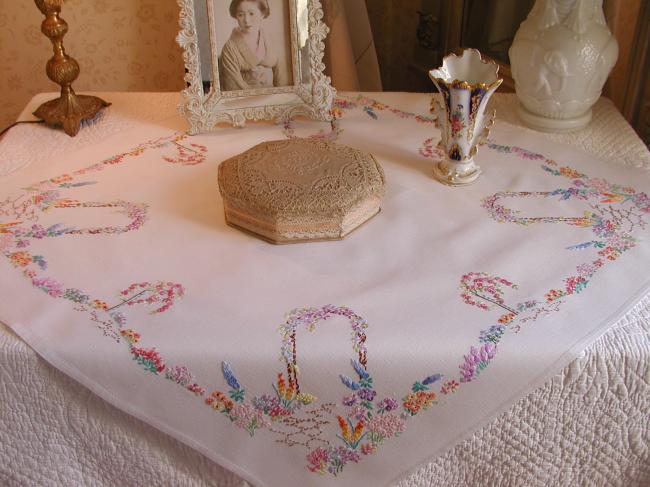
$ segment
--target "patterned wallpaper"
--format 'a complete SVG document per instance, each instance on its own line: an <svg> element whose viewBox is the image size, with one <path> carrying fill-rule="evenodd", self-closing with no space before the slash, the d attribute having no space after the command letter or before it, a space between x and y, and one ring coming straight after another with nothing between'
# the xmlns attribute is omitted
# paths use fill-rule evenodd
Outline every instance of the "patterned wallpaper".
<svg viewBox="0 0 650 487"><path fill-rule="evenodd" d="M76 91L180 91L183 87L183 63L180 49L175 42L178 26L179 9L175 0L67 0L63 7L61 17L69 23L69 31L64 40L65 51L80 63L82 73L73 86ZM0 112L0 129L12 123L32 96L42 91L58 91L59 87L48 79L45 73L45 64L52 54L50 41L40 32L40 24L44 18L32 0L3 0L0 10Z"/></svg>

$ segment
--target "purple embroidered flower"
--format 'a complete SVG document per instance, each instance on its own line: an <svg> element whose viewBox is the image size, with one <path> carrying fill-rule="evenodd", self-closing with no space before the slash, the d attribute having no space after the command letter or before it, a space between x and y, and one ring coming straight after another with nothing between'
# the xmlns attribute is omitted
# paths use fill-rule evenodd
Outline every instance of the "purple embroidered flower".
<svg viewBox="0 0 650 487"><path fill-rule="evenodd" d="M353 408L350 414L350 417L355 419L357 421L364 421L368 419L368 410L362 406L356 405L358 406L353 407Z"/></svg>
<svg viewBox="0 0 650 487"><path fill-rule="evenodd" d="M506 326L502 325L493 325L487 330L483 330L480 332L479 341L482 343L492 343L497 344L501 339L506 330Z"/></svg>
<svg viewBox="0 0 650 487"><path fill-rule="evenodd" d="M362 389L357 392L358 397L363 400L368 401L373 401L376 395L375 391L371 389Z"/></svg>
<svg viewBox="0 0 650 487"><path fill-rule="evenodd" d="M113 319L120 327L125 325L127 321L125 316L123 313L119 312L114 312L109 315L113 318Z"/></svg>
<svg viewBox="0 0 650 487"><path fill-rule="evenodd" d="M47 230L43 227L40 225L33 225L32 228L31 236L36 239L40 239L44 238L47 234Z"/></svg>
<svg viewBox="0 0 650 487"><path fill-rule="evenodd" d="M340 459L341 463L344 464L351 462L357 463L360 459L360 455L354 451L347 448L341 446L336 449L333 453L332 457Z"/></svg>
<svg viewBox="0 0 650 487"><path fill-rule="evenodd" d="M32 284L47 293L51 296L56 298L61 297L64 295L63 285L53 279L49 278L32 278Z"/></svg>
<svg viewBox="0 0 650 487"><path fill-rule="evenodd" d="M353 394L345 397L344 397L342 401L343 405L348 406L352 406L356 404L357 400L357 396Z"/></svg>
<svg viewBox="0 0 650 487"><path fill-rule="evenodd" d="M334 475L340 473L345 465L350 462L358 463L360 459L360 455L356 452L345 447L342 446L335 449L331 449L329 453L329 461L328 472Z"/></svg>
<svg viewBox="0 0 650 487"><path fill-rule="evenodd" d="M384 399L378 404L378 408L380 412L389 412L394 410L398 408L400 404L394 399L388 397Z"/></svg>
<svg viewBox="0 0 650 487"><path fill-rule="evenodd" d="M253 398L252 403L256 409L260 410L266 414L269 414L271 410L276 410L281 407L278 398L272 396L268 394L264 394L260 396Z"/></svg>
<svg viewBox="0 0 650 487"><path fill-rule="evenodd" d="M487 343L479 348L471 347L469 354L464 356L465 362L459 366L462 375L461 382L469 382L477 376L489 363L496 356L496 346L492 343Z"/></svg>

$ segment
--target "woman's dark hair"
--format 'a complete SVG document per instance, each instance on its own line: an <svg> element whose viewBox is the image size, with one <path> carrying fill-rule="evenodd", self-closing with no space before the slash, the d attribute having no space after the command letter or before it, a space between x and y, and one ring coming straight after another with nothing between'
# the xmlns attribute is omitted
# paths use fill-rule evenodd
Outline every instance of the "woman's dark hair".
<svg viewBox="0 0 650 487"><path fill-rule="evenodd" d="M260 10L263 16L263 18L267 18L270 14L270 9L267 0L232 0L230 5L229 10L231 17L236 18L236 12L239 5L245 1L252 1L257 3Z"/></svg>

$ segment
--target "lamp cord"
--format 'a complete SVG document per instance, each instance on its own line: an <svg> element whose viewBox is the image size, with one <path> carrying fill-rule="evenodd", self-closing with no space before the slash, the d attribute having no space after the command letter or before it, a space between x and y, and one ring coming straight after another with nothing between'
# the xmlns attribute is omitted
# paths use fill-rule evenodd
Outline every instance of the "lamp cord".
<svg viewBox="0 0 650 487"><path fill-rule="evenodd" d="M18 121L8 126L0 131L0 137L1 137L12 128L20 124L31 123L44 123L44 120L38 120L36 121Z"/></svg>

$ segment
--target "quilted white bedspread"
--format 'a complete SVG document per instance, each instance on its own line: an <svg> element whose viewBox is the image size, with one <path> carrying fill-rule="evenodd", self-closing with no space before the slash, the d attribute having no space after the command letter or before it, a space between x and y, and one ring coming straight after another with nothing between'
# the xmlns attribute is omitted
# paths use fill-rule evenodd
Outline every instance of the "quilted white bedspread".
<svg viewBox="0 0 650 487"><path fill-rule="evenodd" d="M433 486L618 486L633 487L650 486L650 297L645 298L607 333L588 348L583 355L545 385L527 396L478 432L442 456L434 459L400 483L398 487ZM0 432L0 486L63 485L133 486L142 485L244 486L248 484L184 445L111 406L49 365L0 323ZM126 94L108 93L99 95L113 102L115 107L74 139L38 126L20 126L0 141L0 176L41 158L84 146L119 131L129 129L134 119L162 120L171 115L178 100L178 94ZM595 108L594 123L586 130L570 135L548 135L552 139L571 144L613 163L632 165L650 170L650 154L608 100L601 100ZM516 123L514 95L496 95L495 100L499 120ZM43 97L32 102L37 106Z"/></svg>

